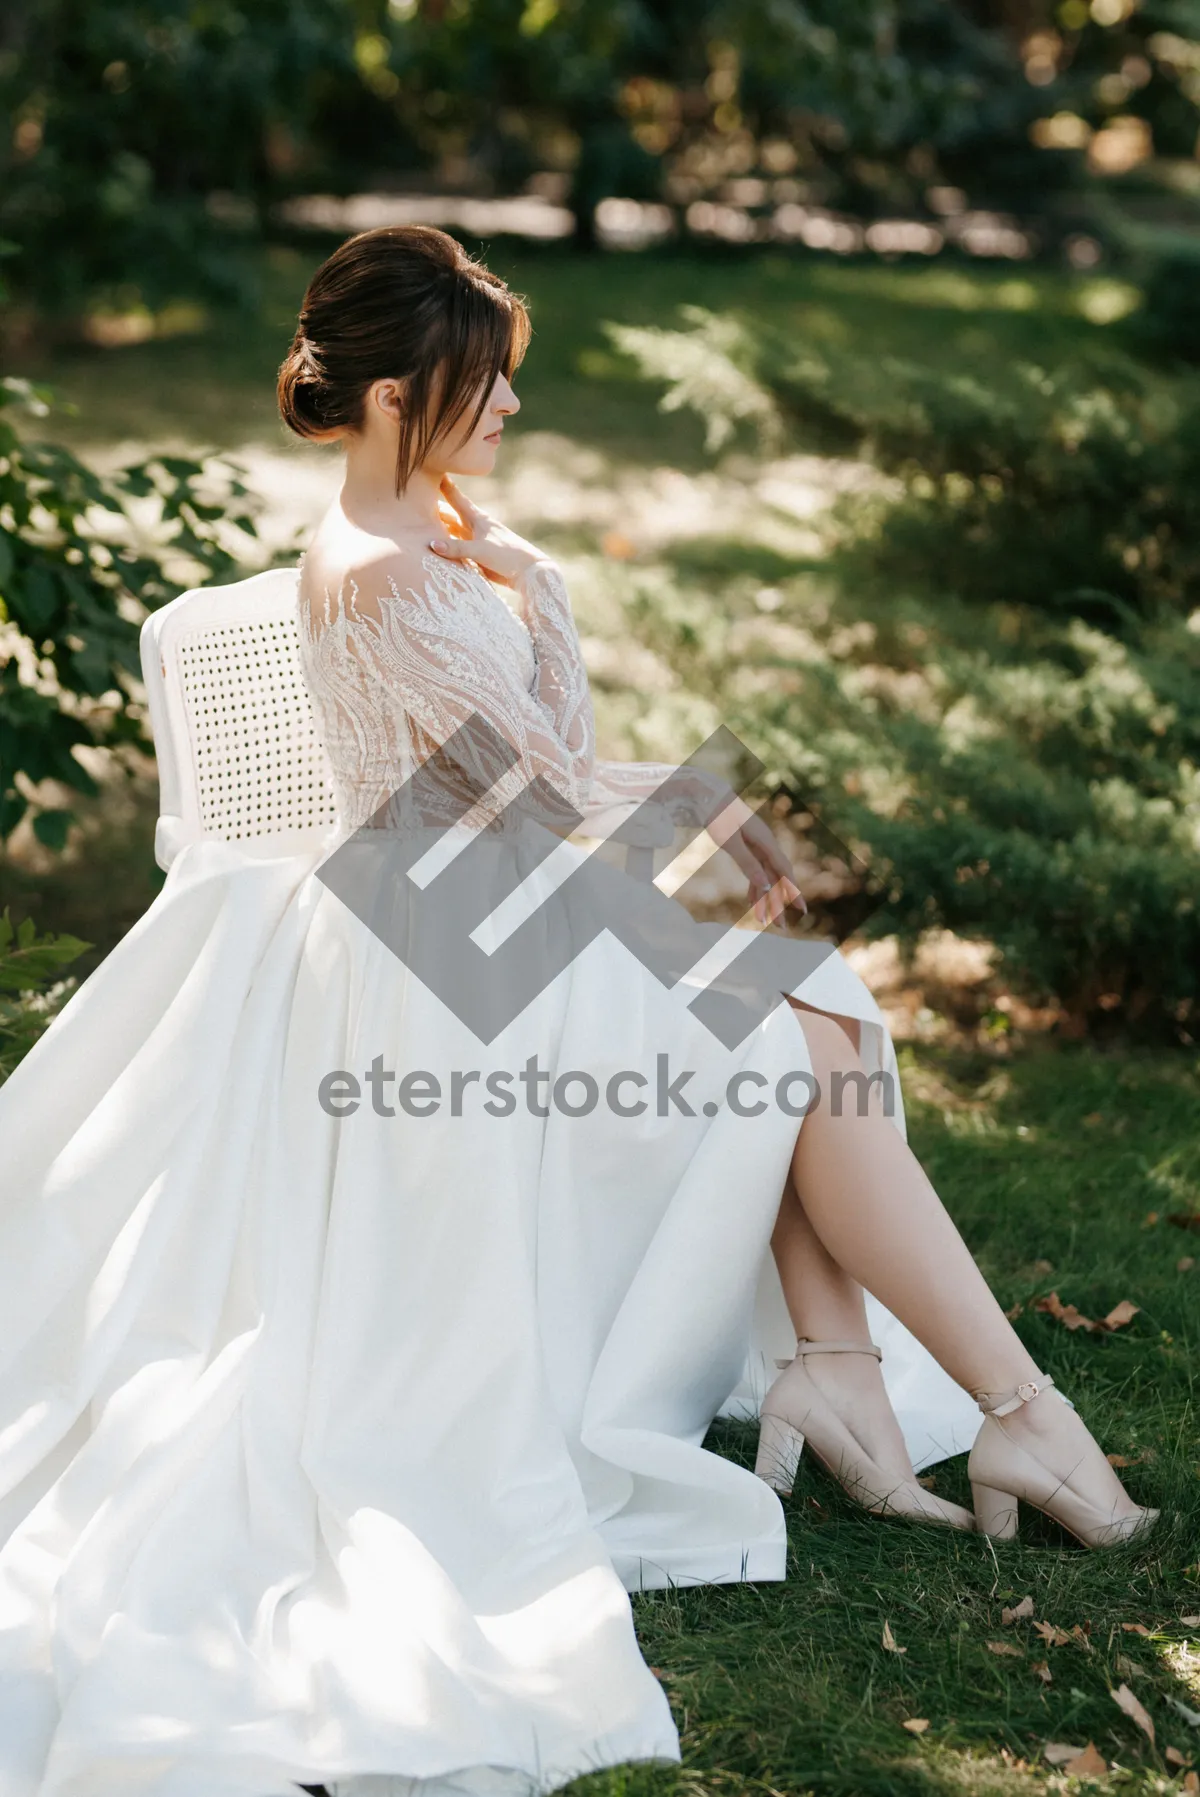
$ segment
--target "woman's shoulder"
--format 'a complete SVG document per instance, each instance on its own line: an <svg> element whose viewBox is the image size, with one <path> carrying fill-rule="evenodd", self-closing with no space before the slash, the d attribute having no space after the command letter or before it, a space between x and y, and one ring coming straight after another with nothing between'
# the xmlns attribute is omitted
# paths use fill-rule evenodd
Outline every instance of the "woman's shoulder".
<svg viewBox="0 0 1200 1797"><path fill-rule="evenodd" d="M391 539L377 538L365 542L327 547L315 539L301 559L298 595L301 612L315 630L323 627L337 617L379 622L387 609L397 603L418 601L428 592L431 565L439 561L433 551L419 542L403 544Z"/></svg>

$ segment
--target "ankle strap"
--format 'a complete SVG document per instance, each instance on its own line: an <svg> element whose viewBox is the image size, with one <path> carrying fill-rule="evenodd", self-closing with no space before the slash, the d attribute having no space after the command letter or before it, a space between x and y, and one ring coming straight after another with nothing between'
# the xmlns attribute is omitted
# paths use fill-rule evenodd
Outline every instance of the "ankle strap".
<svg viewBox="0 0 1200 1797"><path fill-rule="evenodd" d="M793 1360L812 1353L853 1353L870 1355L881 1362L882 1356L881 1350L875 1344L847 1341L814 1341L807 1338L800 1338L797 1343L795 1355L790 1359L777 1359L776 1366L783 1369L793 1364Z"/></svg>
<svg viewBox="0 0 1200 1797"><path fill-rule="evenodd" d="M984 1414L999 1418L1011 1414L1024 1404L1030 1402L1042 1392L1055 1386L1054 1379L1048 1376L1039 1376L1038 1381L1023 1381L1011 1392L994 1394L979 1390L972 1394L977 1404Z"/></svg>

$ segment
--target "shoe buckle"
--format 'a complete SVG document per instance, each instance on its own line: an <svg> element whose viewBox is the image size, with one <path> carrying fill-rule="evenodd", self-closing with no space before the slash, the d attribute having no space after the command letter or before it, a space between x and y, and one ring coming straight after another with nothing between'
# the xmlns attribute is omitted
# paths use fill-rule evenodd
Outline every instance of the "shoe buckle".
<svg viewBox="0 0 1200 1797"><path fill-rule="evenodd" d="M1017 1385L1015 1389L1015 1395L1024 1402L1029 1402L1039 1394L1041 1388L1036 1382L1026 1381Z"/></svg>

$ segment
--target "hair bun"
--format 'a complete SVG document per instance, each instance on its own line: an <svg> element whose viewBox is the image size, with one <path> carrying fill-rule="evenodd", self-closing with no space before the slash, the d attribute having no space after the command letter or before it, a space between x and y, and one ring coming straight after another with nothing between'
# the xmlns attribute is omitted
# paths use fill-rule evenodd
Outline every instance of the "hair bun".
<svg viewBox="0 0 1200 1797"><path fill-rule="evenodd" d="M277 390L279 409L285 425L302 437L310 437L331 428L327 415L328 386L318 353L300 327L279 372Z"/></svg>

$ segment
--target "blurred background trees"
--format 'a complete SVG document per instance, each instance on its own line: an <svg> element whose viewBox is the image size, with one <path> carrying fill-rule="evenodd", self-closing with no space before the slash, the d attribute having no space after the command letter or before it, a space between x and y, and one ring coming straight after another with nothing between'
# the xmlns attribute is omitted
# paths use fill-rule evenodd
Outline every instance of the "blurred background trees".
<svg viewBox="0 0 1200 1797"><path fill-rule="evenodd" d="M254 272L236 245L270 232L279 205L298 192L342 193L427 183L487 194L521 192L531 181L566 199L579 244L594 242L597 203L611 197L663 203L684 231L696 204L733 202L748 239L782 202L832 207L859 217L952 218L968 208L1004 209L1037 226L1040 247L1052 248L1073 232L1113 230L1112 181L1144 199L1136 171L1154 158L1157 211L1173 217L1196 202L1200 83L1200 4L1183 0L735 0L153 0L32 0L0 16L0 110L11 122L0 148L0 234L6 258L9 328L69 328L88 308L237 295Z"/></svg>

